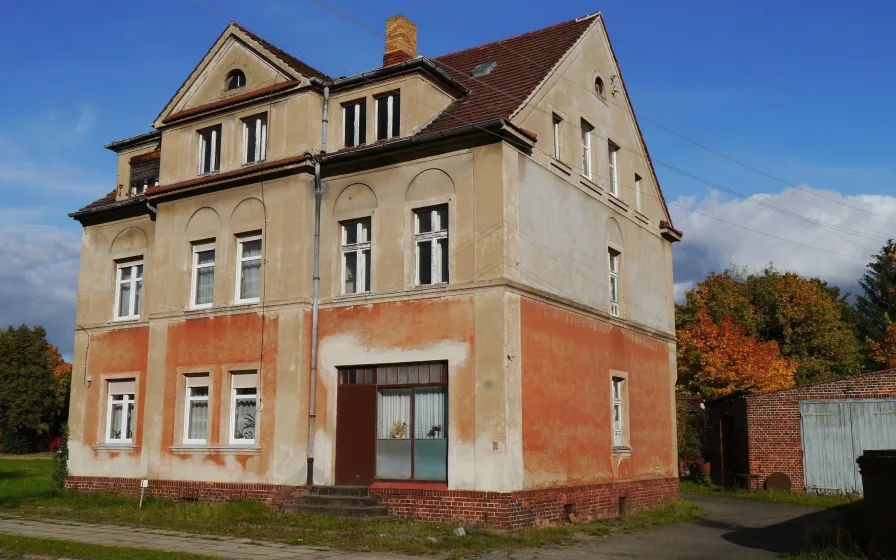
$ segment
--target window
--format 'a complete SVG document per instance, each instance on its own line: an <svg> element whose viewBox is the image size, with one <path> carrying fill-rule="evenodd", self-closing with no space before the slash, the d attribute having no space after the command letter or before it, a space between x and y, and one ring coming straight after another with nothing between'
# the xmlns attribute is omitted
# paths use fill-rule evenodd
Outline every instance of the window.
<svg viewBox="0 0 896 560"><path fill-rule="evenodd" d="M366 144L366 104L365 100L351 102L343 105L344 141L344 147L348 147Z"/></svg>
<svg viewBox="0 0 896 560"><path fill-rule="evenodd" d="M618 197L618 184L617 173L618 165L617 158L619 147L611 141L608 141L608 159L610 188L610 194L615 197Z"/></svg>
<svg viewBox="0 0 896 560"><path fill-rule="evenodd" d="M601 77L597 76L595 80L594 87L596 94L602 97L604 94L604 83Z"/></svg>
<svg viewBox="0 0 896 560"><path fill-rule="evenodd" d="M120 262L116 268L116 279L115 318L121 320L136 319L140 316L142 301L143 260Z"/></svg>
<svg viewBox="0 0 896 560"><path fill-rule="evenodd" d="M226 89L229 90L237 89L245 86L247 81L244 73L239 68L228 73L226 80Z"/></svg>
<svg viewBox="0 0 896 560"><path fill-rule="evenodd" d="M560 161L561 143L560 137L561 131L561 126L563 119L559 116L557 114L553 114L553 158Z"/></svg>
<svg viewBox="0 0 896 560"><path fill-rule="evenodd" d="M619 300L619 280L621 253L611 248L608 250L609 268L609 290L610 314L616 317L620 317Z"/></svg>
<svg viewBox="0 0 896 560"><path fill-rule="evenodd" d="M221 141L221 126L219 125L199 132L199 153L198 172L200 175L218 171L220 167Z"/></svg>
<svg viewBox="0 0 896 560"><path fill-rule="evenodd" d="M375 475L376 479L447 481L448 417L448 368L445 362L424 363L396 364L372 367L339 368L339 381L341 385L375 385L377 404L377 417L368 419L376 425L376 452Z"/></svg>
<svg viewBox="0 0 896 560"><path fill-rule="evenodd" d="M625 432L626 425L625 418L624 402L625 390L625 379L620 377L612 377L612 396L611 394L612 407L613 447L626 447Z"/></svg>
<svg viewBox="0 0 896 560"><path fill-rule="evenodd" d="M244 119L243 122L243 163L247 164L260 162L266 159L267 120L265 114Z"/></svg>
<svg viewBox="0 0 896 560"><path fill-rule="evenodd" d="M207 440L207 435L209 400L209 375L188 375L185 384L186 389L184 415L184 443L192 443L205 444Z"/></svg>
<svg viewBox="0 0 896 560"><path fill-rule="evenodd" d="M230 443L248 445L255 444L256 440L257 388L257 374L253 372L231 373L231 383L230 424L231 428Z"/></svg>
<svg viewBox="0 0 896 560"><path fill-rule="evenodd" d="M592 177L592 155L591 144L592 132L595 128L582 118L581 124L582 142L582 162L583 176L590 180Z"/></svg>
<svg viewBox="0 0 896 560"><path fill-rule="evenodd" d="M370 235L371 223L371 218L366 218L342 223L342 294L352 294L370 291L371 255L371 239Z"/></svg>
<svg viewBox="0 0 896 560"><path fill-rule="evenodd" d="M147 189L154 186L158 186L159 182L159 177L160 161L158 157L150 160L131 164L130 171L130 196L139 196L145 194Z"/></svg>
<svg viewBox="0 0 896 560"><path fill-rule="evenodd" d="M398 90L385 95L381 96L376 99L377 109L377 140L383 140L400 136L400 96Z"/></svg>
<svg viewBox="0 0 896 560"><path fill-rule="evenodd" d="M415 211L416 278L416 285L428 285L449 282L448 221L448 205L443 205L437 207L424 209Z"/></svg>
<svg viewBox="0 0 896 560"><path fill-rule="evenodd" d="M135 395L136 381L131 379L129 380L117 380L108 382L108 395L106 425L106 443L133 443Z"/></svg>
<svg viewBox="0 0 896 560"><path fill-rule="evenodd" d="M207 308L212 306L213 302L215 255L215 247L214 242L193 245L191 307L195 309Z"/></svg>
<svg viewBox="0 0 896 560"><path fill-rule="evenodd" d="M236 303L254 303L259 301L261 284L262 252L262 239L260 235L252 235L238 238L236 282Z"/></svg>
<svg viewBox="0 0 896 560"><path fill-rule="evenodd" d="M642 197L641 188L641 177L637 174L635 174L635 179L634 183L635 189L635 207L637 211L641 212L641 195Z"/></svg>

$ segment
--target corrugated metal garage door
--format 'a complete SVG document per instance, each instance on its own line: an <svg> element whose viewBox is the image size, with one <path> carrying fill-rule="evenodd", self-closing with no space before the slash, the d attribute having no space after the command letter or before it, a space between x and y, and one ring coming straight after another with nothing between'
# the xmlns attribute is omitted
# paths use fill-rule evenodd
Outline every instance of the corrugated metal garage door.
<svg viewBox="0 0 896 560"><path fill-rule="evenodd" d="M879 449L896 449L896 399L867 399L861 400L800 401L803 449L804 453L804 478L807 492L862 494L862 483L856 460L864 450Z"/></svg>

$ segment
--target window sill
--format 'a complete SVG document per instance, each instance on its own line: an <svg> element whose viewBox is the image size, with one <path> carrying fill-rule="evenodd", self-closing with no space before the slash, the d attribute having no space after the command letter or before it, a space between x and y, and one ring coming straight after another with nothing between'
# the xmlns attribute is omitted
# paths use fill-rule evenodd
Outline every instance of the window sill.
<svg viewBox="0 0 896 560"><path fill-rule="evenodd" d="M602 196L604 193L603 189L599 185L595 183L591 180L584 176L580 176L580 183L587 188L592 191L596 194Z"/></svg>
<svg viewBox="0 0 896 560"><path fill-rule="evenodd" d="M139 315L138 317L120 318L113 319L109 321L107 321L107 325L126 325L137 324L141 321Z"/></svg>
<svg viewBox="0 0 896 560"><path fill-rule="evenodd" d="M211 171L203 173L199 173L196 177L201 178L212 176L220 173L220 170L213 170L215 171Z"/></svg>
<svg viewBox="0 0 896 560"><path fill-rule="evenodd" d="M614 204L618 207L625 212L627 212L629 208L628 204L626 203L617 196L610 194L607 198Z"/></svg>
<svg viewBox="0 0 896 560"><path fill-rule="evenodd" d="M260 446L252 444L246 445L213 445L191 444L181 444L169 446L169 451L174 454L195 455L207 455L211 454L220 455L259 455L262 449Z"/></svg>
<svg viewBox="0 0 896 560"><path fill-rule="evenodd" d="M420 285L413 286L413 290L418 291L425 291L429 290L433 291L444 290L449 286L449 282L441 282L443 283Z"/></svg>
<svg viewBox="0 0 896 560"><path fill-rule="evenodd" d="M638 210L634 210L634 213L635 217L646 225L649 225L649 218Z"/></svg>
<svg viewBox="0 0 896 560"><path fill-rule="evenodd" d="M366 292L362 292L347 294L341 294L334 297L334 300L343 300L366 299L372 295L376 295L371 290Z"/></svg>
<svg viewBox="0 0 896 560"><path fill-rule="evenodd" d="M252 162L246 162L241 164L241 167L246 168L265 163L267 159L263 159L258 161Z"/></svg>
<svg viewBox="0 0 896 560"><path fill-rule="evenodd" d="M551 166L568 176L572 174L572 168L567 164L552 157L551 162Z"/></svg>
<svg viewBox="0 0 896 560"><path fill-rule="evenodd" d="M627 446L614 446L612 449L612 455L623 455L627 456L632 454L632 448Z"/></svg>
<svg viewBox="0 0 896 560"><path fill-rule="evenodd" d="M252 300L248 300L234 301L233 306L233 307L242 306L247 306L256 305L260 303L260 299L250 299Z"/></svg>
<svg viewBox="0 0 896 560"><path fill-rule="evenodd" d="M137 447L136 444L130 443L105 443L92 446L94 450L98 452L115 453L132 453L137 451Z"/></svg>

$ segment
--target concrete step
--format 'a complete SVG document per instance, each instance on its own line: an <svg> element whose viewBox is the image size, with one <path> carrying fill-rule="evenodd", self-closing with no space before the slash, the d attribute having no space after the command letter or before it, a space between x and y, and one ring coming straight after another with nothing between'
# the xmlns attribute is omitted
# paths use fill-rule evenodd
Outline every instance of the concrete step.
<svg viewBox="0 0 896 560"><path fill-rule="evenodd" d="M382 506L344 506L340 507L298 504L291 504L284 507L284 511L288 511L299 514L306 515L325 515L343 517L388 518L389 516L387 508Z"/></svg>
<svg viewBox="0 0 896 560"><path fill-rule="evenodd" d="M368 507L377 506L378 502L376 498L368 496L367 497L335 495L323 495L306 494L302 495L294 495L286 503L289 505L303 505L325 507Z"/></svg>
<svg viewBox="0 0 896 560"><path fill-rule="evenodd" d="M327 496L369 497L369 487L365 486L310 486L305 491L305 495Z"/></svg>

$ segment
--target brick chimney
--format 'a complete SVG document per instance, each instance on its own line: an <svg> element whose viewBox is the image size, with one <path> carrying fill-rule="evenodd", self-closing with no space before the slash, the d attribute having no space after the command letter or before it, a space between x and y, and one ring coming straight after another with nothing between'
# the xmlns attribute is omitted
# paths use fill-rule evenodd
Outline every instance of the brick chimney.
<svg viewBox="0 0 896 560"><path fill-rule="evenodd" d="M416 25L402 15L397 15L387 20L386 25L386 46L385 53L383 57L383 66L388 66L407 61L416 57L417 31Z"/></svg>

